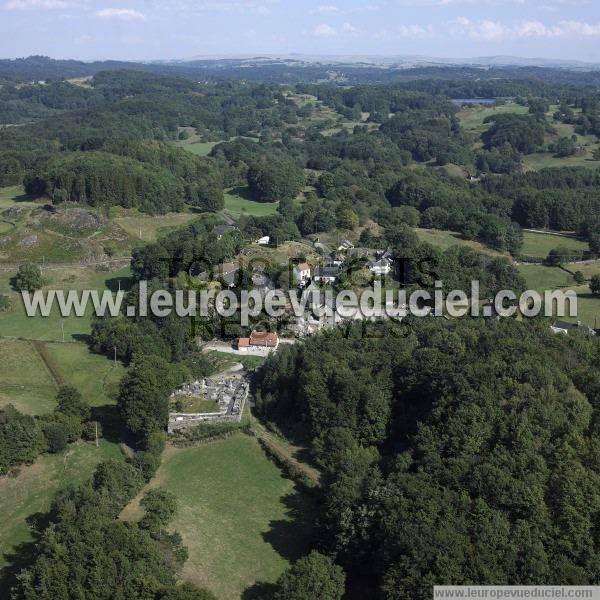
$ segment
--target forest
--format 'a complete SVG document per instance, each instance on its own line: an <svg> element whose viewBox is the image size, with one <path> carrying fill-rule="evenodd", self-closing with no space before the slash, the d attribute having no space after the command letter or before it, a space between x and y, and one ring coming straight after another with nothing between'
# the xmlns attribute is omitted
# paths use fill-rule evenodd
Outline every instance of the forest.
<svg viewBox="0 0 600 600"><path fill-rule="evenodd" d="M264 419L311 448L312 455L324 474L318 546L346 569L349 597L429 599L434 582L497 584L587 584L598 581L596 566L600 545L596 523L600 510L597 431L600 382L597 366L600 355L598 339L555 337L542 324L507 322L491 325L478 320L451 323L431 319L398 326L380 325L365 333L356 327L329 332L271 356L255 381L257 406ZM543 346L545 361L538 360Z"/></svg>

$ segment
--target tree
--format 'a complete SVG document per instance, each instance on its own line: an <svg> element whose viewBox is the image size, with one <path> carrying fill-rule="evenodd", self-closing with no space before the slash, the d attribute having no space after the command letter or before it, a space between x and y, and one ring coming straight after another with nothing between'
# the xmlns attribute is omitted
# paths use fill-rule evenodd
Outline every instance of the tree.
<svg viewBox="0 0 600 600"><path fill-rule="evenodd" d="M334 563L332 559L316 551L312 551L309 555L300 559L281 576L277 582L277 589L272 600L340 600L345 590L345 575L343 569Z"/></svg>
<svg viewBox="0 0 600 600"><path fill-rule="evenodd" d="M338 222L338 227L345 229L353 230L357 228L359 224L359 220L358 216L354 210L350 209L344 209L339 213Z"/></svg>
<svg viewBox="0 0 600 600"><path fill-rule="evenodd" d="M551 249L546 259L546 264L552 266L559 266L566 263L571 262L578 259L583 255L579 252L563 246Z"/></svg>
<svg viewBox="0 0 600 600"><path fill-rule="evenodd" d="M304 176L302 170L297 167L293 162L286 160L272 160L267 162L257 164L252 166L248 171L247 180L251 195L256 200L262 202L274 202L295 197L299 193L304 182Z"/></svg>
<svg viewBox="0 0 600 600"><path fill-rule="evenodd" d="M585 283L585 278L584 274L580 271L578 269L573 275L574 281L579 285Z"/></svg>
<svg viewBox="0 0 600 600"><path fill-rule="evenodd" d="M39 289L45 285L45 280L42 275L40 268L36 264L28 263L20 266L13 282L15 288L20 291L27 291L32 292Z"/></svg>
<svg viewBox="0 0 600 600"><path fill-rule="evenodd" d="M592 293L592 294L596 295L600 295L600 275L595 275L591 278L589 286Z"/></svg>
<svg viewBox="0 0 600 600"><path fill-rule="evenodd" d="M58 405L56 409L59 412L69 416L77 417L82 421L86 421L90 418L91 412L91 407L83 400L79 391L72 386L61 386L58 391L56 397Z"/></svg>
<svg viewBox="0 0 600 600"><path fill-rule="evenodd" d="M153 531L158 531L163 528L168 524L175 514L177 509L177 497L171 492L164 489L151 489L145 494L140 502L145 512L140 522L140 527Z"/></svg>
<svg viewBox="0 0 600 600"><path fill-rule="evenodd" d="M45 424L43 428L48 447L48 451L51 453L58 453L63 451L67 447L68 441L68 434L64 425L58 422L51 422Z"/></svg>
<svg viewBox="0 0 600 600"><path fill-rule="evenodd" d="M178 384L176 372L170 364L161 357L154 355L139 355L134 361L128 372L121 382L118 403L121 414L128 428L134 433L143 437L154 431L161 430L166 427L168 416L168 397Z"/></svg>

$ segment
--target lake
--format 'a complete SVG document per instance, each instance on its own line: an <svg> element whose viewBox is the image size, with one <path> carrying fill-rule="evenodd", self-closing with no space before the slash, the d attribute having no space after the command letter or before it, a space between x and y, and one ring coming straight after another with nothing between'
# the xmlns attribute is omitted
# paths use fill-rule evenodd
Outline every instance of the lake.
<svg viewBox="0 0 600 600"><path fill-rule="evenodd" d="M459 105L466 104L475 104L490 105L496 102L496 98L468 98L466 99L452 99L452 102Z"/></svg>

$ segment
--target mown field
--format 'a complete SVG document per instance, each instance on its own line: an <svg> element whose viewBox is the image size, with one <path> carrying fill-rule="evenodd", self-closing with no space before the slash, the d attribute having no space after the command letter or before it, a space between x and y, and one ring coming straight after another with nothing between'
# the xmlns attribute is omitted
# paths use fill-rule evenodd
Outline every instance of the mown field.
<svg viewBox="0 0 600 600"><path fill-rule="evenodd" d="M56 302L48 318L37 315L33 317L27 317L21 294L12 290L10 280L16 273L12 271L0 271L0 293L10 297L11 303L9 310L0 313L0 336L11 336L48 341L62 341L63 326L66 341L78 340L90 334L90 323L94 308L89 302L84 316L78 317L73 314L67 317L62 316ZM117 290L120 282L122 289L126 288L130 274L129 266L111 272L99 271L94 267L55 267L43 269L43 275L49 280L43 290L55 289L80 291L85 289L102 291L108 289Z"/></svg>
<svg viewBox="0 0 600 600"><path fill-rule="evenodd" d="M420 240L426 242L443 250L455 245L463 245L468 246L478 251L495 256L506 256L506 255L496 251L479 242L465 239L457 232L429 229L416 228L415 230Z"/></svg>
<svg viewBox="0 0 600 600"><path fill-rule="evenodd" d="M172 527L181 533L189 551L189 558L183 569L182 578L206 587L214 592L220 600L236 600L252 596L249 590L259 582L274 582L289 563L307 551L312 532L310 503L266 456L255 439L243 434L237 435L196 448L180 449L168 448L163 456L163 462L151 486L164 486L177 495L180 505ZM139 505L135 501L124 511L123 518L134 519L139 517Z"/></svg>
<svg viewBox="0 0 600 600"><path fill-rule="evenodd" d="M54 409L57 387L61 384L73 385L93 407L114 404L119 381L124 373L124 368L118 361L116 364L103 356L91 353L85 343L49 343L10 339L0 339L0 406L11 403L20 411L30 414L44 414Z"/></svg>
<svg viewBox="0 0 600 600"><path fill-rule="evenodd" d="M560 247L583 252L589 249L587 242L573 237L567 237L544 233L539 233L523 231L523 245L521 249L521 255L546 258L551 249Z"/></svg>
<svg viewBox="0 0 600 600"><path fill-rule="evenodd" d="M517 266L527 283L528 289L533 289L543 295L545 290L569 289L575 291L577 295L577 316L569 316L559 317L563 320L574 322L581 321L592 327L600 327L600 297L592 295L587 284L578 286L570 273L557 267L549 267L542 265L521 264ZM566 265L572 273L580 269L587 279L594 274L600 273L600 260L588 265Z"/></svg>
<svg viewBox="0 0 600 600"><path fill-rule="evenodd" d="M98 448L91 442L78 442L69 446L65 453L58 455L43 455L32 465L22 467L18 476L0 478L0 544L0 568L12 563L10 556L19 544L31 540L31 530L26 520L37 513L47 511L55 493L66 486L77 484L90 476L94 468L99 462L108 458L118 458L122 456L119 445L101 440ZM8 593L0 574L0 599L4 600Z"/></svg>
<svg viewBox="0 0 600 600"><path fill-rule="evenodd" d="M243 215L260 216L268 216L276 213L278 205L278 203L266 202L259 202L249 199L245 190L237 189L226 191L224 195L225 203L225 211L233 217L238 218Z"/></svg>

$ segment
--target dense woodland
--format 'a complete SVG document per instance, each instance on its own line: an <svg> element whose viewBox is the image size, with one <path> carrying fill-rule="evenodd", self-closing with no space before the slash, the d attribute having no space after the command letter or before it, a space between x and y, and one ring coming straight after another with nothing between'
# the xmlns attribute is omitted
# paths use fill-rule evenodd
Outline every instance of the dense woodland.
<svg viewBox="0 0 600 600"><path fill-rule="evenodd" d="M349 597L430 599L432 583L440 582L492 584L597 584L600 539L596 525L600 509L598 458L599 339L553 336L545 325L533 323L466 321L451 323L430 319L400 326L371 327L366 333L355 327L324 334L270 356L256 383L257 406L264 417L294 438L310 445L314 459L325 473L320 520L320 550L331 554L347 570ZM544 362L539 361L540 348L544 348Z"/></svg>
<svg viewBox="0 0 600 600"><path fill-rule="evenodd" d="M449 230L520 259L524 227L574 231L590 245L584 257L600 257L600 169L579 166L523 172L523 158L543 150L567 157L578 151L572 139L546 140L554 134L546 115L557 104L556 121L574 126L579 135L600 135L600 97L597 75L555 69L437 67L406 69L342 66L343 80L332 80L322 64L295 68L269 60L249 68L238 61L193 62L162 66L32 59L0 62L0 177L0 186L23 184L26 194L43 199L45 210L86 205L103 212L116 205L156 215L185 210L199 213L190 224L132 251L132 284L126 304L135 304L140 280L149 281L150 290L188 288L188 274L211 274L217 264L236 258L252 240L268 234L276 245L314 234L355 231L361 247L390 250L403 268L402 286L431 289L439 278L447 289L468 289L472 279L480 279L482 299L504 289L523 290L527 286L513 262L458 245L443 251L421 241L414 228ZM272 355L256 376L254 387L259 418L309 449L324 478L318 496L320 535L313 551L287 570L272 591L275 600L313 598L320 589L324 600L341 598L428 599L432 583L599 583L600 575L598 422L600 345L598 337L550 336L547 321L430 320L335 329ZM174 584L187 555L179 534L166 531L177 506L165 490L148 493L141 502L146 514L137 525L117 519L122 509L156 473L164 446L169 393L182 382L210 374L212 364L197 350L196 337L230 339L249 333L235 319L121 316L93 320L90 342L92 350L120 360L129 368L120 385L114 435L134 448L124 460L99 464L91 480L59 494L31 544L21 549L13 570L2 577L16 599L65 599L211 600L209 591ZM10 473L45 452L60 452L79 438L95 439L99 425L74 389L60 389L57 411L34 419L8 406L0 412L0 475ZM482 136L463 129L453 98L498 97L523 110L487 118ZM242 189L253 201L279 204L271 216L240 216L233 231L215 234L226 192ZM197 156L176 145L192 134L213 145L208 156ZM17 289L39 289L41 273L21 270L15 279ZM266 274L279 285L289 284L283 265L267 265ZM233 288L235 293L250 286L249 274L241 270ZM337 117L353 122L353 127L335 127ZM328 110L329 119L314 119L317 110Z"/></svg>

